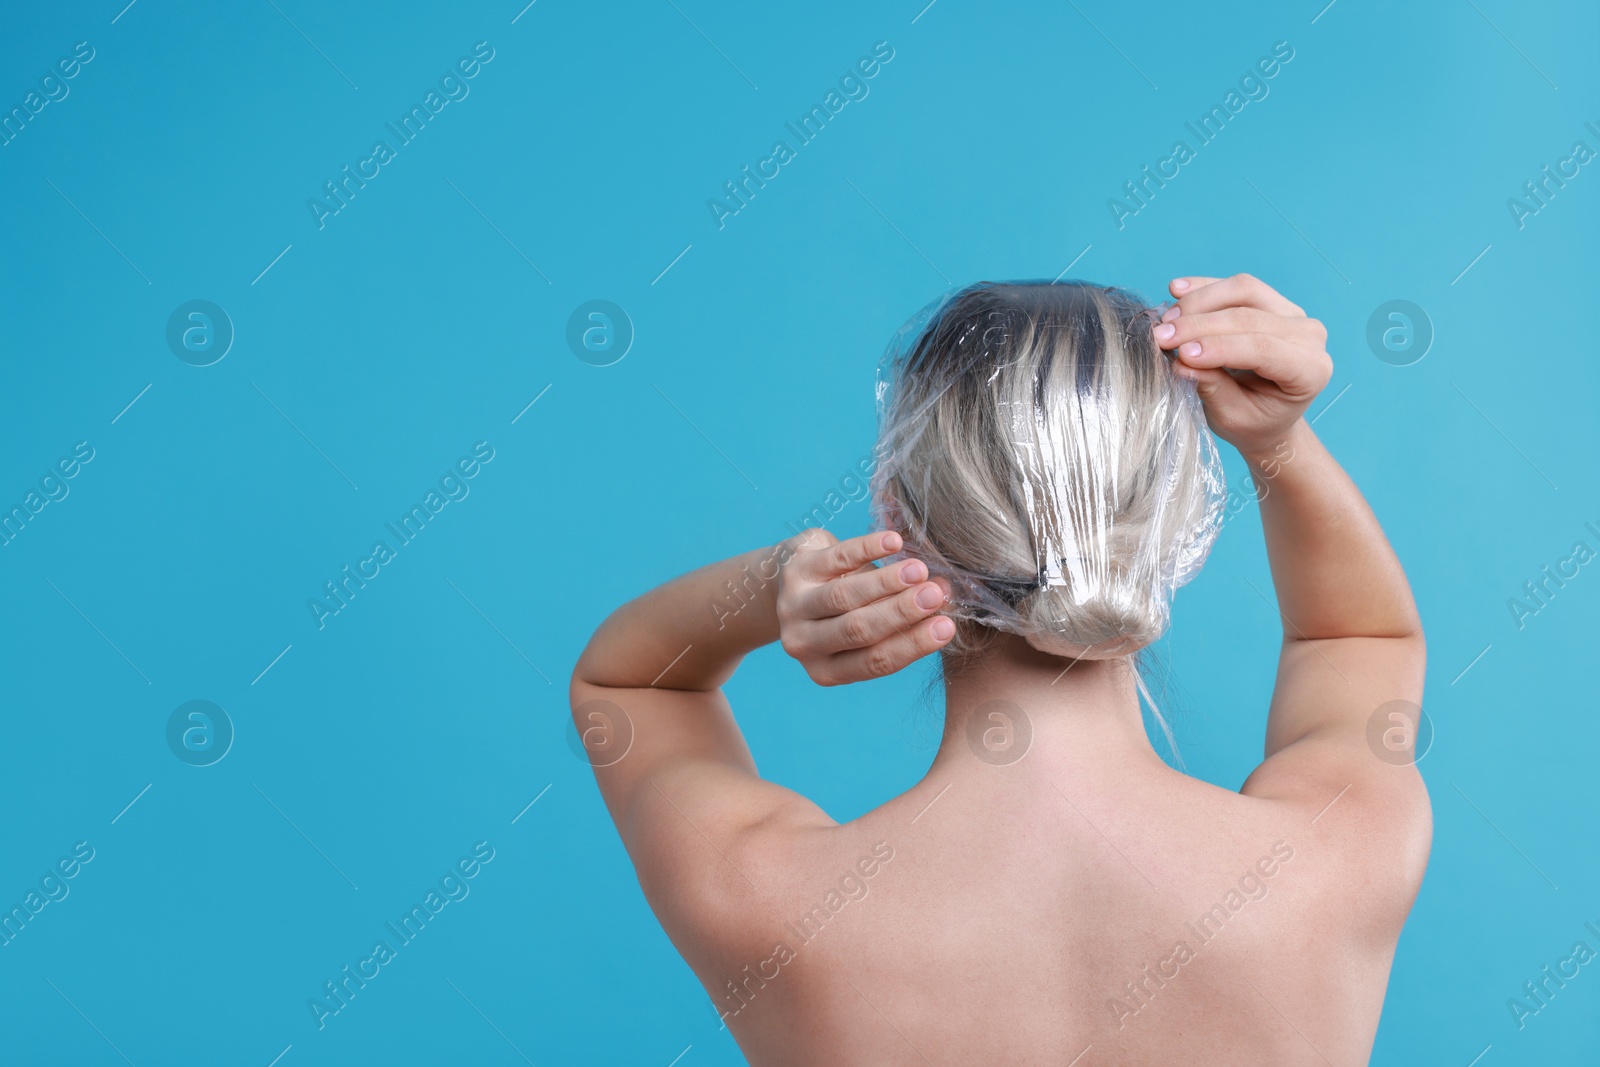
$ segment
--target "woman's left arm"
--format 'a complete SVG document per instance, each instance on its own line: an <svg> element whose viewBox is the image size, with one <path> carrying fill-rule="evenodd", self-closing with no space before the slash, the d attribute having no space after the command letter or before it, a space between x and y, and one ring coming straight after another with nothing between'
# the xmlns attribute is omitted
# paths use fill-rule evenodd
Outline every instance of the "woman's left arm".
<svg viewBox="0 0 1600 1067"><path fill-rule="evenodd" d="M575 666L569 691L575 723L605 800L629 851L668 839L649 830L689 827L713 841L765 820L781 807L807 821L832 821L803 798L760 777L721 688L747 653L778 639L819 684L835 685L891 673L946 644L954 627L935 616L944 599L943 587L927 580L927 568L916 559L881 568L873 562L901 549L897 533L875 533L841 542L823 530L807 530L778 544L756 549L680 576L617 609L596 631Z"/></svg>
<svg viewBox="0 0 1600 1067"><path fill-rule="evenodd" d="M879 568L875 561L901 550L902 540L893 530L840 541L822 529L810 529L776 544L705 566L668 582L620 608L601 625L579 660L573 676L595 685L709 691L726 682L746 653L778 639L820 685L836 685L887 675L942 647L954 633L954 625L928 622L947 599L944 583L928 580L928 568L917 559Z"/></svg>
<svg viewBox="0 0 1600 1067"><path fill-rule="evenodd" d="M577 662L573 680L608 688L661 688L704 692L717 689L728 679L746 654L780 638L776 606L780 567L795 553L790 540L713 563L667 582L617 609L597 630Z"/></svg>

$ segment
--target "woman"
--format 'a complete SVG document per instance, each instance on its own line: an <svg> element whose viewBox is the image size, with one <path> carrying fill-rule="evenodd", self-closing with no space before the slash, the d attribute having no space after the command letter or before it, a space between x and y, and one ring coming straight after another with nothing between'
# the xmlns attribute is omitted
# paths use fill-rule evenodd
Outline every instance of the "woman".
<svg viewBox="0 0 1600 1067"><path fill-rule="evenodd" d="M1338 1064L1368 1062L1397 938L1421 882L1432 834L1427 793L1408 753L1423 688L1425 643L1403 570L1360 494L1302 418L1331 373L1324 327L1256 278L1177 278L1160 321L1121 291L1074 285L975 286L935 312L887 366L874 509L893 528L842 541L816 530L685 575L620 608L598 630L576 666L570 692L579 731L588 731L597 780L650 904L753 1064ZM1284 634L1262 761L1236 793L1184 775L1159 759L1144 730L1132 654L1165 628L1168 596L1200 565L1217 527L1215 457L1209 430L1239 450L1254 474ZM823 686L882 676L940 650L946 695L944 740L925 778L907 792L842 826L801 795L759 778L721 688L747 652L776 640Z"/></svg>

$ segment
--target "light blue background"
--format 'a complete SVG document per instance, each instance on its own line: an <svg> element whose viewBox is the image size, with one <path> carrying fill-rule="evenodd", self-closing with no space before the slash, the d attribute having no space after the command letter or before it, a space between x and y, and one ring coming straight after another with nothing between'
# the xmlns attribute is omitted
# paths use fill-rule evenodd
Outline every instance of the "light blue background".
<svg viewBox="0 0 1600 1067"><path fill-rule="evenodd" d="M699 564L778 539L872 448L872 365L899 323L952 282L1072 274L1160 297L1170 275L1253 272L1325 321L1337 367L1316 427L1368 494L1408 569L1429 630L1435 851L1396 959L1374 1063L1592 1064L1600 1031L1600 965L1590 965L1519 1033L1505 1002L1600 920L1594 662L1600 565L1589 565L1519 631L1506 602L1600 523L1592 311L1600 168L1589 165L1519 230L1505 202L1600 123L1596 8L1572 2L1141 4L821 3L780 8L702 1L381 4L108 2L8 10L0 37L0 103L9 110L80 39L97 55L0 155L0 310L4 323L0 500L12 506L80 439L96 456L0 555L5 657L0 900L9 908L80 839L97 855L0 955L0 1062L81 1064L622 1063L737 1064L739 1053L650 914L585 767L563 741L566 675L592 628L623 599ZM931 663L884 682L823 691L771 648L752 656L729 689L763 771L848 819L912 784L930 760L938 714L920 698ZM1235 788L1258 759L1276 632L1253 508L1230 522L1205 571L1177 600L1164 697L1192 773ZM480 439L497 451L469 488L320 632L305 604ZM497 850L469 888L320 1032L306 1004L480 840ZM720 231L705 204L881 40L896 50L869 87ZM1120 231L1105 202L1170 145L1280 39L1296 56L1216 139ZM320 231L305 203L483 39L496 58ZM197 297L225 307L238 334L225 360L200 369L175 359L163 336L172 309ZM238 734L226 759L194 769L166 748L166 718L191 698L224 706ZM590 298L625 307L638 335L625 360L597 369L564 342L568 313ZM1421 363L1390 367L1366 347L1367 316L1391 298L1426 308L1437 336ZM865 530L866 504L852 503L830 525L842 537Z"/></svg>

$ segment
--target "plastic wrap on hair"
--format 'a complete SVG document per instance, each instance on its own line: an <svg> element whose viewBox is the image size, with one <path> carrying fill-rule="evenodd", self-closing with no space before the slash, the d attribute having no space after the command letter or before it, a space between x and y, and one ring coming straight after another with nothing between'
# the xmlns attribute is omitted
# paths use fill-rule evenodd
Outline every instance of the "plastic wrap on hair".
<svg viewBox="0 0 1600 1067"><path fill-rule="evenodd" d="M1172 593L1200 569L1222 523L1225 485L1221 464L1193 383L1177 377L1150 331L1160 312L1122 289L1071 282L981 283L944 295L907 322L891 341L877 372L879 436L871 493L874 524L903 534L902 556L918 558L952 585L949 616L1020 635L1041 651L1082 658L1108 658L1132 652L1158 638L1168 625Z"/></svg>

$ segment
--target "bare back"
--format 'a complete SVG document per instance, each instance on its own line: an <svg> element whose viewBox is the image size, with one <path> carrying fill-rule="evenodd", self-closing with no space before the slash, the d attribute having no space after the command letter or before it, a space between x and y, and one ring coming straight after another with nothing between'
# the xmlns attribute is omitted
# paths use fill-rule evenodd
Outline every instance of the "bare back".
<svg viewBox="0 0 1600 1067"><path fill-rule="evenodd" d="M1367 798L1344 792L1325 811L1228 792L1153 763L1070 777L1022 762L930 777L910 791L849 824L782 822L751 830L718 855L709 846L683 857L687 885L651 903L753 1064L1142 1064L1181 1054L1188 1063L1365 1064L1374 1037L1396 938L1416 887L1405 877L1375 872L1362 860L1359 827Z"/></svg>

